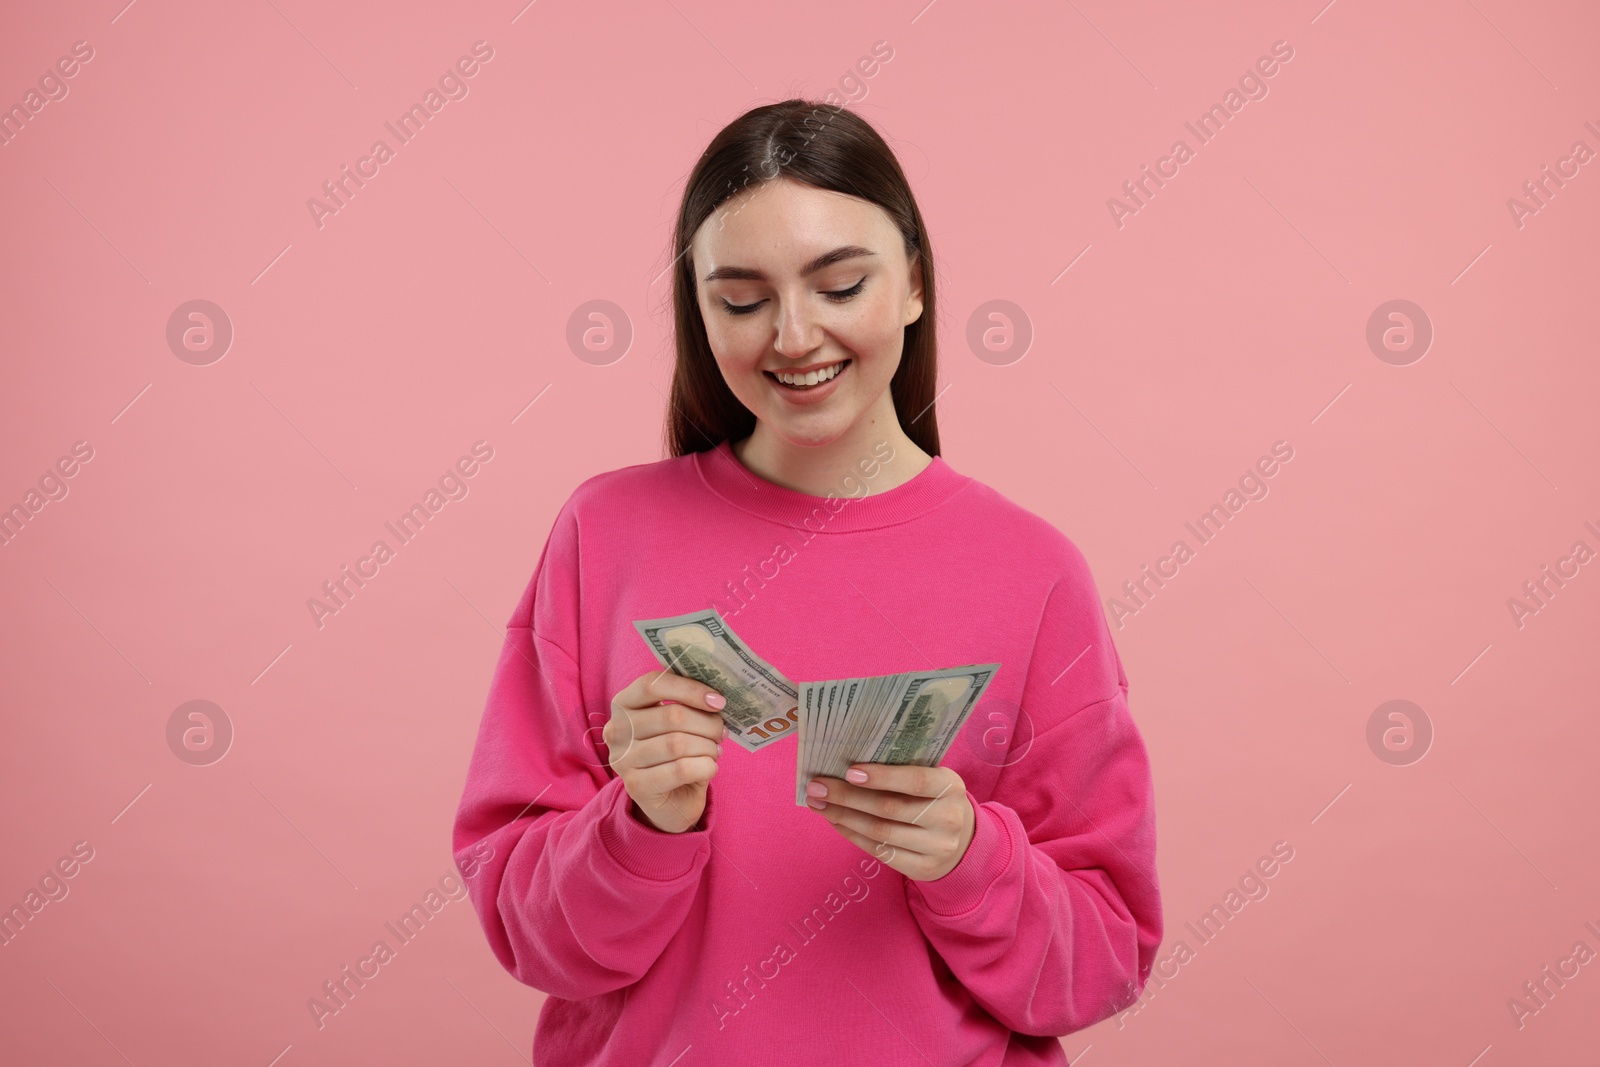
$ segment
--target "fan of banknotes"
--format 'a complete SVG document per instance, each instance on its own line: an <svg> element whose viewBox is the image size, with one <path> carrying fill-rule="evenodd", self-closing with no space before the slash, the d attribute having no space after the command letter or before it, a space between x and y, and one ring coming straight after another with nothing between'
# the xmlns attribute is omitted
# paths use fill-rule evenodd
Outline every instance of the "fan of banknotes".
<svg viewBox="0 0 1600 1067"><path fill-rule="evenodd" d="M840 777L852 763L938 765L1001 665L996 663L842 680L793 683L734 634L715 608L683 615L633 623L662 666L672 672L701 682L727 698L722 714L728 733L744 749L753 753L798 731L796 804L805 805L805 784L816 775Z"/></svg>

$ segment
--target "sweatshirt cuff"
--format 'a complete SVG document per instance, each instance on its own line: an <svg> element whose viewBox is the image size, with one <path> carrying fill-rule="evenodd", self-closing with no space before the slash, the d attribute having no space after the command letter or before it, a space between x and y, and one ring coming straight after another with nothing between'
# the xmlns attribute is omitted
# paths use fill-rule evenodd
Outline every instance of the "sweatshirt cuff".
<svg viewBox="0 0 1600 1067"><path fill-rule="evenodd" d="M638 878L659 882L675 881L699 870L710 856L709 829L711 824L714 789L708 789L706 811L697 826L705 826L704 830L693 829L680 833L670 833L648 825L633 815L631 809L632 800L621 777L615 777L602 788L596 798L603 806L597 832L605 851L619 867Z"/></svg>
<svg viewBox="0 0 1600 1067"><path fill-rule="evenodd" d="M941 916L956 916L972 910L982 903L990 888L1009 866L1014 847L1003 817L988 804L979 802L969 791L967 795L975 814L974 835L964 855L954 868L938 879L928 880L906 879L907 891L917 894L930 911Z"/></svg>

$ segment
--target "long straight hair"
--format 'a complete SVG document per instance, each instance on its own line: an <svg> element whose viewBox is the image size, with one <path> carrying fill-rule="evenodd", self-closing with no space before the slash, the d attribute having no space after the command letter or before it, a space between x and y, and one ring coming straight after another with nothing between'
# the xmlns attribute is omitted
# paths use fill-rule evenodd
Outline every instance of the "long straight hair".
<svg viewBox="0 0 1600 1067"><path fill-rule="evenodd" d="M740 440L755 430L756 417L729 389L712 352L699 306L690 243L702 223L724 202L757 185L781 177L870 201L884 209L901 233L910 265L922 267L923 311L918 320L904 327L902 358L889 387L902 430L925 454L940 454L934 401L936 378L936 286L931 246L921 214L897 159L882 137L863 119L844 108L797 98L754 108L724 127L706 148L686 183L675 232L673 294L676 358L665 430L667 447L673 457L712 449L725 440Z"/></svg>

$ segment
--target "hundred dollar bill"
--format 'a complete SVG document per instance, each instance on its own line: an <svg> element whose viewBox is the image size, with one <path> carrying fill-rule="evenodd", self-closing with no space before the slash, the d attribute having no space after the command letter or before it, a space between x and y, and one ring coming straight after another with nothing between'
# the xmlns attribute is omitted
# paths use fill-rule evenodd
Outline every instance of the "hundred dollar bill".
<svg viewBox="0 0 1600 1067"><path fill-rule="evenodd" d="M800 684L801 716L796 758L797 768L831 766L837 754L847 742L842 733L830 730L829 724L841 727L850 719L853 705L869 680L850 679L830 682L804 682ZM797 773L796 805L805 805L805 787L811 776L818 773L835 773L830 771L813 771L811 775ZM848 761L839 764L838 777L848 765Z"/></svg>
<svg viewBox="0 0 1600 1067"><path fill-rule="evenodd" d="M794 732L798 721L798 689L782 673L755 653L734 634L714 608L657 620L638 620L633 623L662 666L676 674L699 681L727 698L721 714L732 740L752 753Z"/></svg>
<svg viewBox="0 0 1600 1067"><path fill-rule="evenodd" d="M831 682L803 682L801 689L811 713L801 718L801 740L797 754L796 804L805 804L805 784L814 776L841 777L853 763L915 764L929 767L939 764L1001 665L993 663ZM827 710L835 694L842 696L830 715Z"/></svg>
<svg viewBox="0 0 1600 1067"><path fill-rule="evenodd" d="M860 762L933 766L941 759L998 669L1000 664L986 664L912 674L903 691L896 689L896 701L889 707L881 733L877 734L870 755L863 757Z"/></svg>

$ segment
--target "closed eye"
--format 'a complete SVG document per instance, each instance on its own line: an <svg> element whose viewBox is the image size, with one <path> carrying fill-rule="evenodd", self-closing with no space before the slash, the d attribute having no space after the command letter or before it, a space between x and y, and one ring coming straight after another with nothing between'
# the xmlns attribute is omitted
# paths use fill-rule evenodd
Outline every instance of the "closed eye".
<svg viewBox="0 0 1600 1067"><path fill-rule="evenodd" d="M864 289L865 277L847 289L835 291L824 291L823 295L837 303L846 302L860 293ZM733 315L743 315L751 313L757 309L764 301L759 301L746 305L734 305L722 299L724 310Z"/></svg>

